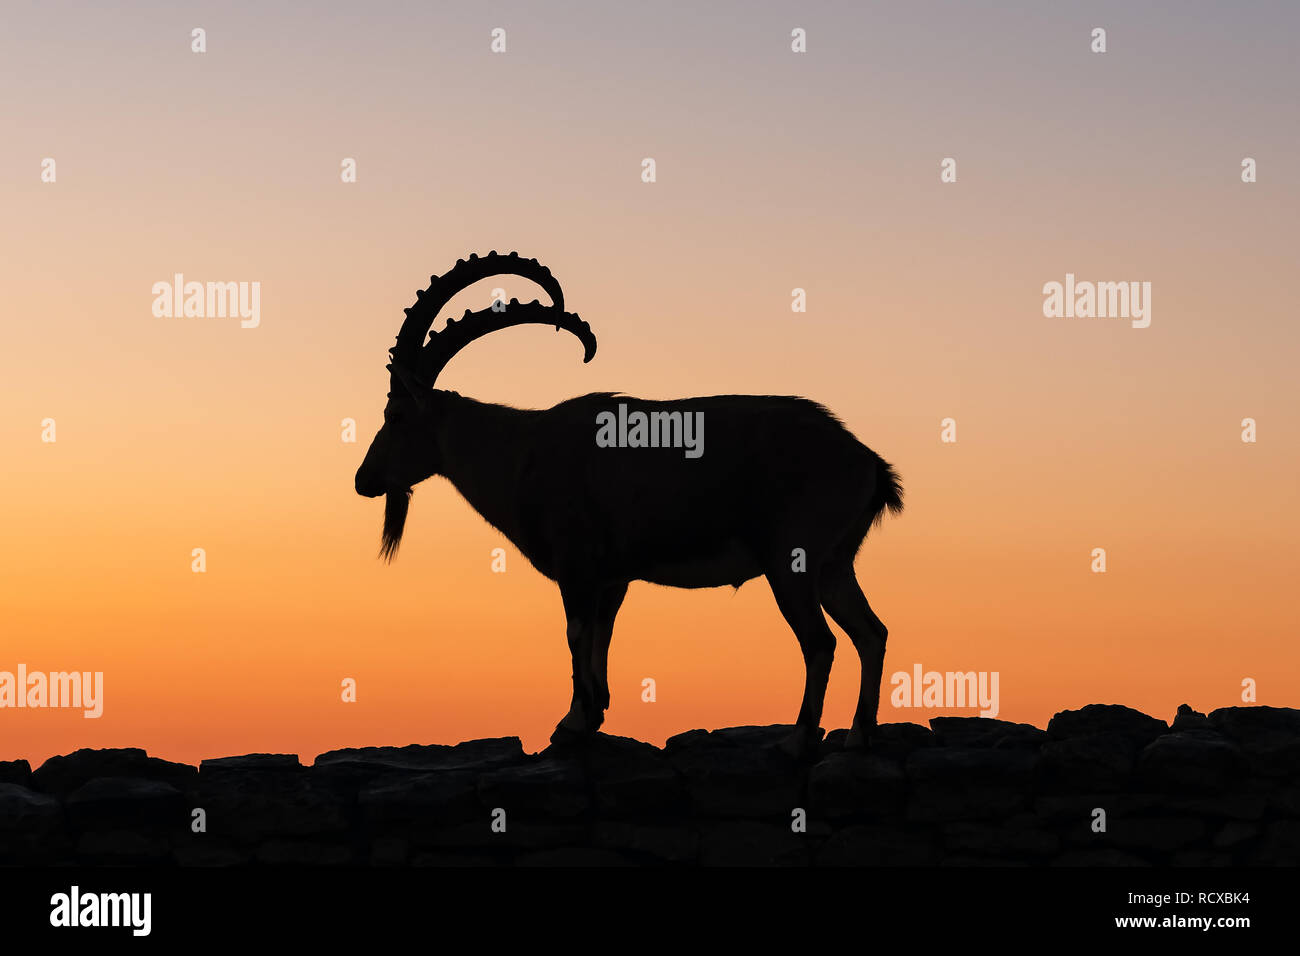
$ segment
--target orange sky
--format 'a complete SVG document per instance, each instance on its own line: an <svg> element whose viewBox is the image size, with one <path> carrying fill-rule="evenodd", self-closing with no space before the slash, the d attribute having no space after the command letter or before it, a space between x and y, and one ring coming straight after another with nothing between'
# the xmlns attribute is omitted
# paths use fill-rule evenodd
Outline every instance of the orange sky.
<svg viewBox="0 0 1300 956"><path fill-rule="evenodd" d="M104 671L105 713L0 709L0 759L41 759L80 747L139 746L171 759L516 735L538 749L569 704L569 662L558 593L438 479L417 489L400 557L391 567L376 561L382 503L356 497L351 479L383 410L386 352L415 289L471 251L517 249L550 265L601 345L588 367L572 341L543 328L516 329L476 344L449 367L441 384L484 400L539 407L585 391L617 390L649 398L732 392L801 394L825 403L903 475L908 510L870 535L858 565L864 589L891 632L885 670L998 670L1001 718L1043 724L1054 711L1095 701L1122 702L1169 719L1182 701L1203 709L1240 703L1241 680L1255 678L1261 704L1300 704L1292 593L1298 573L1296 326L1292 294L1300 188L1285 172L1300 143L1285 90L1295 90L1294 10L1241 20L1196 8L1177 19L1102 7L1112 51L1088 53L1089 22L1039 9L1001 14L942 5L891 15L830 3L805 16L776 7L628 12L562 3L563 18L511 3L487 13L410 10L362 16L321 6L305 20L240 4L221 14L151 4L128 16L77 8L21 10L0 42L8 91L0 277L5 293L0 430L0 669ZM614 633L608 731L655 741L694 727L793 721L804 681L798 648L761 579L734 593L633 586ZM1153 323L1043 317L1041 287L1069 271L1081 279L1152 282ZM261 324L153 317L151 285L178 272L196 280L261 282ZM823 723L847 726L858 688L857 654L842 639ZM528 300L536 290L519 280L472 287L447 312L486 306L493 285ZM939 712L885 706L880 719L924 721ZM792 25L809 29L809 53L788 52ZM509 29L508 53L488 53L491 27ZM209 52L189 53L192 26L207 26ZM508 547L508 573L491 574L491 549ZM1258 159L1259 182L1240 182L1241 157ZM957 158L958 182L938 182L942 157ZM339 182L341 158L357 158L358 183ZM358 420L359 443L340 441L342 418ZM207 549L208 573L190 573L193 547ZM644 156L657 159L658 183L639 181ZM792 288L807 289L808 313L790 312ZM1242 418L1258 420L1258 443L1240 441ZM1108 573L1089 571L1094 547L1107 549ZM57 183L40 182L42 158L57 159ZM358 703L339 700L344 677L358 681ZM943 418L957 420L958 442L940 443ZM56 419L58 442L41 442L42 419ZM657 702L639 700L644 677L657 680Z"/></svg>

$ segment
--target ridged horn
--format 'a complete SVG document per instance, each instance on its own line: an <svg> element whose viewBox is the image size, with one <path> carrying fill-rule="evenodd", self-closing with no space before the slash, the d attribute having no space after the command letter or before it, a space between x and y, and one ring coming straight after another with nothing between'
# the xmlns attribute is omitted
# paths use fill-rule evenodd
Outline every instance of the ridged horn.
<svg viewBox="0 0 1300 956"><path fill-rule="evenodd" d="M525 324L549 325L570 332L580 340L584 347L583 363L590 362L596 352L597 342L589 324L576 315L536 301L520 304L517 299L511 299L500 312L490 308L476 312L467 311L460 320L449 319L441 332L432 333L430 341L419 357L418 373L421 380L431 387L447 363L462 349L475 340L498 330Z"/></svg>
<svg viewBox="0 0 1300 956"><path fill-rule="evenodd" d="M417 291L417 302L405 311L406 316L390 354L394 365L414 374L421 386L432 387L438 375L454 355L474 340L497 330L523 324L544 324L569 331L584 344L584 362L590 361L596 351L596 340L587 322L563 310L563 291L550 270L534 259L522 259L515 251L503 256L494 251L483 257L472 254L442 276L432 276L429 289ZM552 306L546 306L537 301L521 304L514 298L500 312L492 309L466 313L459 321L449 319L442 331L430 332L440 310L458 293L477 281L494 276L507 274L520 276L540 285L552 299ZM391 390L410 389L410 381L403 382L394 371ZM422 344L426 334L430 337L427 344Z"/></svg>
<svg viewBox="0 0 1300 956"><path fill-rule="evenodd" d="M475 282L497 275L509 274L518 275L540 285L550 297L556 308L563 309L563 292L548 268L533 259L522 259L514 252L502 256L494 251L483 257L473 254L467 259L459 260L453 268L441 276L431 276L430 287L417 291L417 302L405 311L406 318L398 334L392 353L393 360L414 369L423 343L438 314L454 296Z"/></svg>

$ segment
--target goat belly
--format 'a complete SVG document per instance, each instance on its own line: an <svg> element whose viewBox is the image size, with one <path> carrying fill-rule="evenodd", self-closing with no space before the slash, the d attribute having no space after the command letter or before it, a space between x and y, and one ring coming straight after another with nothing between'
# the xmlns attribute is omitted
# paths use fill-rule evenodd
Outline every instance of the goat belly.
<svg viewBox="0 0 1300 956"><path fill-rule="evenodd" d="M716 551L661 560L643 569L635 578L663 586L687 588L698 588L728 586L736 587L762 574L762 569L749 552L737 542L731 541Z"/></svg>

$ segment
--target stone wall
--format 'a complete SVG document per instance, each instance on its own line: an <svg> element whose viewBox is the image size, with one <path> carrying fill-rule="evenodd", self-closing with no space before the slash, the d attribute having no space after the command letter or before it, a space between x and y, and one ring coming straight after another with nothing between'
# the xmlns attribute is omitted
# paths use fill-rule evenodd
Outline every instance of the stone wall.
<svg viewBox="0 0 1300 956"><path fill-rule="evenodd" d="M525 754L518 738L474 740L453 746L374 747L326 752L305 768L294 755L252 755L206 760L197 768L153 758L140 749L85 750L51 758L33 772L25 761L0 763L0 864L360 865L937 865L1293 865L1300 861L1300 710L1257 706L1219 709L1205 716L1182 706L1172 725L1119 705L1093 705L1055 715L1046 728L979 718L935 718L930 726L882 724L870 753L842 751L843 730L829 734L816 761L795 764L774 747L789 727L744 727L683 733L660 747L603 734L587 747ZM206 833L192 833L195 808L204 810Z"/></svg>

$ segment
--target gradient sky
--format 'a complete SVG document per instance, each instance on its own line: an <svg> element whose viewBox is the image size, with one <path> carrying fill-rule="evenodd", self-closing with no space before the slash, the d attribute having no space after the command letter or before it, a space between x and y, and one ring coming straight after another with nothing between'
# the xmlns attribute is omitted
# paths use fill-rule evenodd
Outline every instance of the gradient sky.
<svg viewBox="0 0 1300 956"><path fill-rule="evenodd" d="M8 3L0 35L0 283L5 295L0 374L0 669L104 671L105 714L0 709L0 759L40 759L80 747L137 746L177 759L518 735L537 750L568 707L570 666L558 593L440 479L418 487L399 560L376 561L382 503L356 497L351 478L382 415L386 352L416 289L472 251L516 249L549 265L601 344L586 367L573 340L537 327L478 342L449 367L440 384L480 399L538 408L595 389L656 398L735 392L802 394L825 403L903 475L908 509L870 535L858 576L891 633L885 668L999 671L1002 718L1043 724L1054 711L1096 701L1125 703L1168 719L1182 701L1203 710L1239 703L1243 678L1257 680L1260 704L1300 704L1293 593L1300 566L1298 327L1293 299L1300 203L1295 4L708 3L358 4ZM735 593L632 586L614 634L608 731L655 741L690 728L793 721L804 681L799 650L761 579ZM1041 286L1070 272L1082 279L1152 282L1152 323L1043 317ZM198 281L260 281L262 323L153 317L151 285L178 272ZM823 725L848 724L859 684L856 653L841 639ZM494 284L525 300L538 292L520 279L471 287L447 312L487 305ZM964 712L890 708L886 683L882 722ZM790 53L791 28L807 29L808 53ZM507 547L508 573L491 574L491 550ZM1242 157L1258 160L1258 183L1240 182ZM358 183L340 183L342 158L358 160ZM942 158L957 159L958 182L939 183ZM358 444L340 441L342 418L358 420ZM208 573L190 573L193 547L207 549ZM489 52L492 28L507 30L507 54ZM792 288L807 289L808 313L790 312ZM1242 418L1258 420L1258 443L1240 441ZM358 681L358 703L340 702L342 678ZM207 53L190 53L192 28L207 29ZM1108 30L1108 53L1089 52L1096 26ZM1107 549L1108 573L1090 572L1094 547ZM57 183L40 182L42 158L57 160ZM958 442L940 443L943 418L957 420ZM641 183L642 158L656 159L658 182ZM658 701L640 702L644 677L657 680ZM41 442L42 419L56 419L58 442Z"/></svg>

